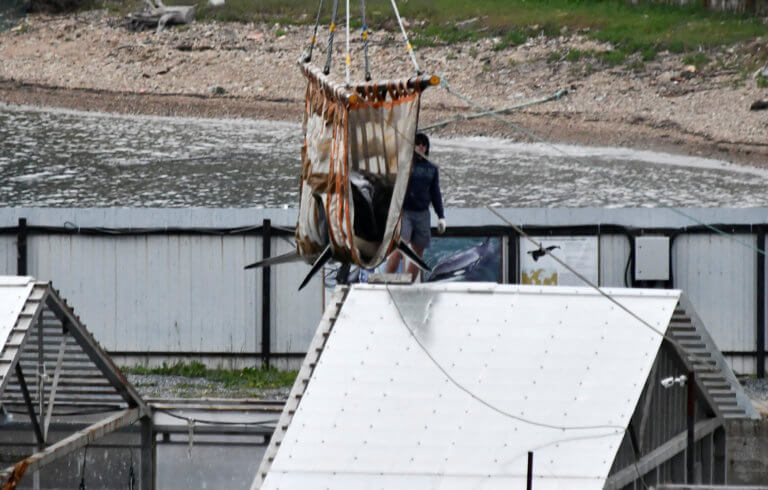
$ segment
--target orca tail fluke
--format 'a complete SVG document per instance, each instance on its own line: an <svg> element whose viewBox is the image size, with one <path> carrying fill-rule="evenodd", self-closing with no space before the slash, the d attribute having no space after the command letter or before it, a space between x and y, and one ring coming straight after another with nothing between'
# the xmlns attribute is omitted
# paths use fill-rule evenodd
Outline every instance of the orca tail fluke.
<svg viewBox="0 0 768 490"><path fill-rule="evenodd" d="M292 262L302 260L300 256L297 251L294 251L281 255L267 258L267 259L250 264L244 267L244 269L249 269L274 265Z"/></svg>
<svg viewBox="0 0 768 490"><path fill-rule="evenodd" d="M405 242L401 239L397 245L397 249L406 256L418 266L422 270L426 272L431 272L431 269L413 249Z"/></svg>
<svg viewBox="0 0 768 490"><path fill-rule="evenodd" d="M329 261L331 260L333 253L329 244L324 250L320 256L316 259L311 269L305 278L300 285L298 289L299 291L305 287L316 273Z"/></svg>

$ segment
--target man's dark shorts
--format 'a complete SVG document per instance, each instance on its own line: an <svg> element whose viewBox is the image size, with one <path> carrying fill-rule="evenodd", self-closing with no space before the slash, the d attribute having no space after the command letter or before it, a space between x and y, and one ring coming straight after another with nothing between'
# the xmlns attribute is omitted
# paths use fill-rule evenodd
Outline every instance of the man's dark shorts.
<svg viewBox="0 0 768 490"><path fill-rule="evenodd" d="M431 234L430 227L431 219L429 210L421 211L410 211L404 210L402 215L401 228L401 238L410 244L425 249L429 247Z"/></svg>

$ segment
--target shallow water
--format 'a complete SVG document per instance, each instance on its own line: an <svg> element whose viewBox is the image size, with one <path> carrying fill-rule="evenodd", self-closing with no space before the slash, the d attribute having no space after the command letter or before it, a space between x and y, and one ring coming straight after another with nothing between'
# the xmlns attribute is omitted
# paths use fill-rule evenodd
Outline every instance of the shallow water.
<svg viewBox="0 0 768 490"><path fill-rule="evenodd" d="M0 105L0 206L100 207L105 206L156 207L202 206L209 207L293 207L297 201L300 165L301 130L298 124L245 120L222 120L115 115ZM548 207L581 206L620 207L653 206L743 207L768 205L768 173L734 166L719 161L621 149L521 144L490 138L434 139L431 159L441 167L441 180L446 207L475 207L487 204L509 207Z"/></svg>

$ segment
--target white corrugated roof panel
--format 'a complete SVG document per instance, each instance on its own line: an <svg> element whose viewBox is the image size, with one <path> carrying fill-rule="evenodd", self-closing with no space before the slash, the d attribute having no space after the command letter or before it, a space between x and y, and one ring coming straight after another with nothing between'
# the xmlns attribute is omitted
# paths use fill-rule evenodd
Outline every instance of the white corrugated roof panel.
<svg viewBox="0 0 768 490"><path fill-rule="evenodd" d="M23 276L0 276L0 346L4 345L15 324L34 285L34 278Z"/></svg>
<svg viewBox="0 0 768 490"><path fill-rule="evenodd" d="M534 451L534 489L601 489L662 341L659 335L592 289L457 283L441 285L399 286L356 285L346 298L319 361L269 471L262 488L281 489L525 488L528 451ZM665 331L681 292L677 291L607 289L622 304L656 328Z"/></svg>

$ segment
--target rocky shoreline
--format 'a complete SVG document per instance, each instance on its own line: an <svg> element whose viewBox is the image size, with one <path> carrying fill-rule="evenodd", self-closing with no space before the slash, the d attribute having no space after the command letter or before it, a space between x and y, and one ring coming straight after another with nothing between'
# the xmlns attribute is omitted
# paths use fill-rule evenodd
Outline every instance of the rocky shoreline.
<svg viewBox="0 0 768 490"><path fill-rule="evenodd" d="M494 38L448 46L419 47L416 54L423 68L448 80L452 89L491 109L507 107L565 89L569 93L564 98L510 113L507 119L548 141L634 148L716 158L746 165L768 167L768 111L750 111L753 101L768 98L768 92L741 68L749 57L768 50L768 39L705 52L706 66L687 66L683 55L661 51L652 61L629 60L620 66L610 66L593 58L568 55L611 51L611 45L598 43L579 33L564 32L559 38L534 37L514 48L497 49ZM239 117L300 122L305 85L295 63L310 35L310 27L230 23L195 23L158 32L133 32L105 12L93 11L63 16L30 16L18 28L0 34L0 101L11 104L52 106L95 111L193 117ZM378 79L409 75L413 72L397 32L374 32L370 54L372 71ZM421 121L423 125L477 110L439 87L424 92ZM433 132L442 136L465 135L495 136L530 142L529 136L498 121L487 118L454 123ZM336 44L334 75L343 80L343 36ZM361 42L352 41L353 66L362 66ZM317 36L324 43L324 32Z"/></svg>

